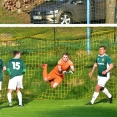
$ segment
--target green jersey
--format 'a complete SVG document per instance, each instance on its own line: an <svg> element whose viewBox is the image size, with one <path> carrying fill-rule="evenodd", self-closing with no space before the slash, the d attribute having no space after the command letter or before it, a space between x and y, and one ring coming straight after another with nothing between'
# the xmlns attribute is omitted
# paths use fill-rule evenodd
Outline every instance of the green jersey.
<svg viewBox="0 0 117 117"><path fill-rule="evenodd" d="M0 61L0 81L4 80L3 79L3 68L5 65L3 61L2 60L1 58Z"/></svg>
<svg viewBox="0 0 117 117"><path fill-rule="evenodd" d="M107 75L108 74L103 75L102 72L106 70L108 70L106 69L110 66L108 65L112 63L112 59L110 58L111 57L105 54L103 56L99 55L98 55L96 59L96 63L98 64L98 75L101 76L106 77Z"/></svg>
<svg viewBox="0 0 117 117"><path fill-rule="evenodd" d="M26 68L24 63L25 62L18 58L14 58L8 61L8 63L7 70L10 75L10 79L16 76L18 76L22 75L26 72Z"/></svg>

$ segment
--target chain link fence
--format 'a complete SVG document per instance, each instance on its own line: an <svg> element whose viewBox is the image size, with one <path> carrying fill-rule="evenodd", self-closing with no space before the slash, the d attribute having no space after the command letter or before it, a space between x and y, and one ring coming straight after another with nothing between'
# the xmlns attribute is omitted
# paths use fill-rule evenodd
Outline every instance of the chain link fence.
<svg viewBox="0 0 117 117"><path fill-rule="evenodd" d="M82 24L86 23L87 19L87 0L44 0L46 1L42 0L0 0L1 3L0 8L0 24L31 24L29 23L38 24L56 24L54 23L61 24ZM91 23L105 23L107 18L109 23L110 20L108 18L113 19L113 17L111 17L113 13L116 14L115 11L115 9L114 7L110 8L106 8L106 0L91 0L90 3L90 15ZM110 10L108 13L105 11ZM116 15L115 16L115 23L116 21ZM107 14L108 16L108 17L106 16ZM111 15L108 15L109 14Z"/></svg>

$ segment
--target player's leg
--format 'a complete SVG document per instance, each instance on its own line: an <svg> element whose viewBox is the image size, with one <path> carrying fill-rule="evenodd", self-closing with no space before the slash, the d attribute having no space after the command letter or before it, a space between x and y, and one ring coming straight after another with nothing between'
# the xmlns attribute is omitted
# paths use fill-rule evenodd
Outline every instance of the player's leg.
<svg viewBox="0 0 117 117"><path fill-rule="evenodd" d="M55 88L62 82L63 78L59 76L56 76L56 77L51 83L52 88Z"/></svg>
<svg viewBox="0 0 117 117"><path fill-rule="evenodd" d="M2 96L1 92L2 90L2 81L0 81L0 99Z"/></svg>
<svg viewBox="0 0 117 117"><path fill-rule="evenodd" d="M90 105L94 104L94 103L97 98L99 94L99 92L102 86L101 85L101 77L98 76L98 82L96 86L95 85L95 90L92 97L91 101L85 105Z"/></svg>
<svg viewBox="0 0 117 117"><path fill-rule="evenodd" d="M52 86L52 88L56 88L59 84L60 83L54 82Z"/></svg>
<svg viewBox="0 0 117 117"><path fill-rule="evenodd" d="M95 90L92 97L91 101L84 105L93 105L95 100L96 100L99 94L99 93L101 86L97 84L95 87Z"/></svg>
<svg viewBox="0 0 117 117"><path fill-rule="evenodd" d="M12 92L13 90L12 89L8 89L7 98L8 98L9 106L9 107L12 106Z"/></svg>
<svg viewBox="0 0 117 117"><path fill-rule="evenodd" d="M45 64L40 65L41 68L43 68L43 78L46 83L48 81L47 74L48 76L47 70L47 66L49 65Z"/></svg>
<svg viewBox="0 0 117 117"><path fill-rule="evenodd" d="M54 80L54 79L53 80L49 80L49 81L51 85L52 87L55 81Z"/></svg>
<svg viewBox="0 0 117 117"><path fill-rule="evenodd" d="M17 88L16 92L17 90L17 95L19 103L19 106L22 106L22 94L20 90L20 88Z"/></svg>
<svg viewBox="0 0 117 117"><path fill-rule="evenodd" d="M107 88L103 87L99 90L101 91L105 94L106 94L109 99L110 103L112 103L112 95L108 90Z"/></svg>
<svg viewBox="0 0 117 117"><path fill-rule="evenodd" d="M107 78L103 78L102 80L102 84L103 84L101 89L99 90L101 91L105 94L106 94L109 99L110 103L112 103L112 95L105 86L105 85L110 78L109 75Z"/></svg>
<svg viewBox="0 0 117 117"><path fill-rule="evenodd" d="M3 75L0 75L0 100L2 96L2 87Z"/></svg>
<svg viewBox="0 0 117 117"><path fill-rule="evenodd" d="M15 77L11 79L10 78L8 85L8 91L7 96L9 104L9 106L12 106L12 91L15 90L16 90L16 88L17 82Z"/></svg>
<svg viewBox="0 0 117 117"><path fill-rule="evenodd" d="M101 88L101 87L98 83L95 88L95 90L93 94L92 98L90 102L92 103L90 104L94 104L94 102L97 98L99 94L99 92Z"/></svg>
<svg viewBox="0 0 117 117"><path fill-rule="evenodd" d="M22 85L23 76L17 76L17 80L18 78L17 83L17 84L16 88L17 86L16 90L19 103L19 106L22 106L22 94L20 90L22 88L23 90L23 83Z"/></svg>

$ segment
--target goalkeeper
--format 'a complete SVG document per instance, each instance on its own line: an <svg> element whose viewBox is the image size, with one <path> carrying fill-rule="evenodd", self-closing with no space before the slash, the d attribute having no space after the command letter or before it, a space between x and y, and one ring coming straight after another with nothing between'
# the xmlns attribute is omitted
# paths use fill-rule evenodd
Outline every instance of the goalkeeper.
<svg viewBox="0 0 117 117"><path fill-rule="evenodd" d="M58 63L52 71L48 74L47 71L47 66L49 65L45 64L40 65L41 68L43 68L43 77L45 82L48 82L49 81L52 87L55 88L61 83L64 78L65 74L70 73L68 74L73 74L74 72L74 67L73 63L68 57L68 53L63 53L62 57L58 62ZM68 70L72 69L71 70L71 71Z"/></svg>

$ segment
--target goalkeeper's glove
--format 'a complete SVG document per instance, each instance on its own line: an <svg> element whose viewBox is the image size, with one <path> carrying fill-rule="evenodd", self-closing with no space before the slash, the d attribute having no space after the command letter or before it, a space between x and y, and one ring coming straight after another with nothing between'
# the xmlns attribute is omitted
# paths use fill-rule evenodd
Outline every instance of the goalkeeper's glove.
<svg viewBox="0 0 117 117"><path fill-rule="evenodd" d="M62 74L67 74L67 72L66 71L62 71Z"/></svg>
<svg viewBox="0 0 117 117"><path fill-rule="evenodd" d="M73 71L69 71L69 74L73 74L74 72Z"/></svg>

